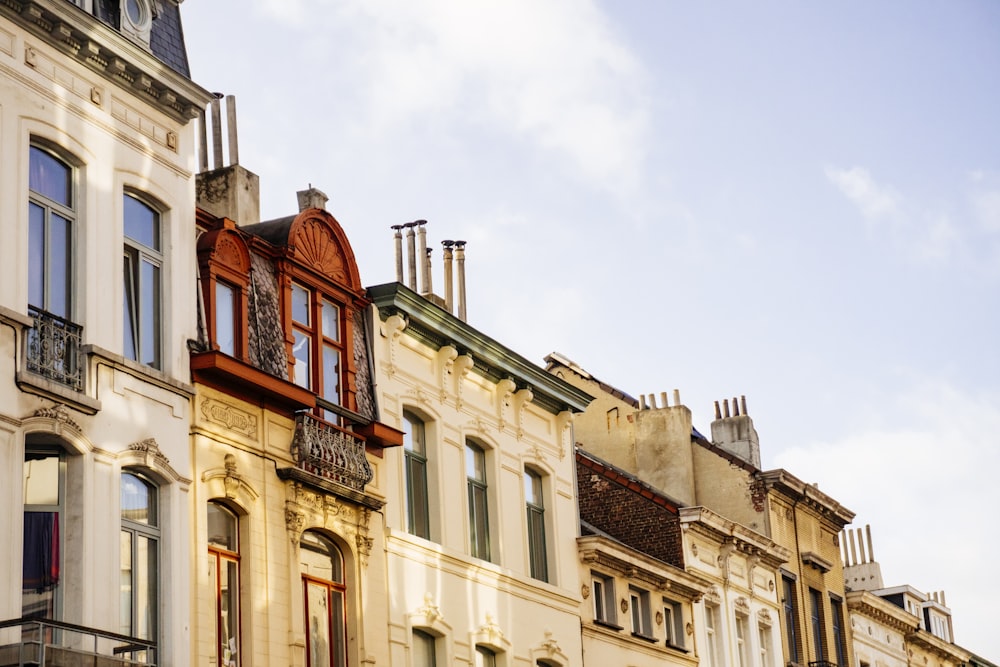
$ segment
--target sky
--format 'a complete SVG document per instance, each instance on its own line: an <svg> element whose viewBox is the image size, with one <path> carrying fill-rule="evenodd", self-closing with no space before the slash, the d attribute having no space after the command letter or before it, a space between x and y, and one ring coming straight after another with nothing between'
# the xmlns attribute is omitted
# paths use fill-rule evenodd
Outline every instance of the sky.
<svg viewBox="0 0 1000 667"><path fill-rule="evenodd" d="M1000 4L989 0L846 2L619 2L584 0L186 0L182 12L193 80L209 90L237 96L240 164L260 175L263 220L297 212L295 192L314 185L331 197L328 206L351 240L365 285L395 281L391 226L423 218L434 253L436 291L442 292L440 240L467 240L468 322L537 364L556 350L602 380L635 396L679 389L699 431L709 433L714 400L744 395L760 437L764 468L782 467L832 496L857 514L853 527L870 524L885 583L947 593L957 644L1000 661L1000 634L994 630L1000 489L1000 123Z"/></svg>

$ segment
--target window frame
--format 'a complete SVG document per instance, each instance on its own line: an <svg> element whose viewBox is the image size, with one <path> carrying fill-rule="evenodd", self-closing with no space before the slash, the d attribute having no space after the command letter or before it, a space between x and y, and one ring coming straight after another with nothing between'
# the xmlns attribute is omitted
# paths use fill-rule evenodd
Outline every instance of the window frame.
<svg viewBox="0 0 1000 667"><path fill-rule="evenodd" d="M213 580L215 584L216 657L218 667L239 667L242 663L242 576L240 534L241 524L240 515L225 504L217 500L211 500L206 504L209 508L214 507L229 517L233 523L232 534L235 550L212 542L212 536L208 534L208 551L213 563ZM229 585L230 595L228 609L229 616L235 619L229 639L224 642L224 630L226 625L224 620L222 583L223 579L223 563L231 564L235 567L236 581L235 592L231 581ZM230 651L229 657L225 653L226 649ZM235 645L230 645L235 637ZM205 525L211 525L208 520Z"/></svg>
<svg viewBox="0 0 1000 667"><path fill-rule="evenodd" d="M427 422L411 411L405 408L402 421L404 435L403 450L403 473L405 489L405 528L410 534L430 540L431 528L429 505ZM421 506L423 521L420 525L416 504Z"/></svg>
<svg viewBox="0 0 1000 667"><path fill-rule="evenodd" d="M415 667L424 667L427 665L434 667L438 664L437 653L437 643L438 637L427 630L423 628L413 628L411 632L411 664ZM418 650L424 651L424 655L418 658L416 654ZM417 647L422 645L422 649Z"/></svg>
<svg viewBox="0 0 1000 667"><path fill-rule="evenodd" d="M593 613L594 623L619 630L623 629L618 623L615 596L615 580L613 576L598 572L591 571L591 593L593 600Z"/></svg>
<svg viewBox="0 0 1000 667"><path fill-rule="evenodd" d="M532 578L545 582L550 582L548 554L548 546L549 532L547 524L545 501L545 475L533 467L525 467L523 475L524 481L527 538L526 542L529 565L529 573Z"/></svg>
<svg viewBox="0 0 1000 667"><path fill-rule="evenodd" d="M736 655L738 667L751 667L749 660L749 646L750 642L749 631L749 619L747 615L737 611L734 618L734 635L736 642Z"/></svg>
<svg viewBox="0 0 1000 667"><path fill-rule="evenodd" d="M812 642L814 643L814 654L815 660L821 662L826 660L826 649L824 619L823 597L820 591L811 587L808 589L810 604L810 629Z"/></svg>
<svg viewBox="0 0 1000 667"><path fill-rule="evenodd" d="M725 655L722 650L721 637L721 612L719 604L707 603L704 606L705 617L706 647L706 667L725 667Z"/></svg>
<svg viewBox="0 0 1000 667"><path fill-rule="evenodd" d="M321 590L325 596L323 606L326 610L327 631L329 636L327 663L333 667L345 667L348 663L348 605L346 562L342 551L332 538L317 530L305 530L299 538L300 555L299 559L303 593L302 606L304 624L306 663L306 667L313 667L312 648L313 637L310 631L310 588ZM303 571L301 567L302 560L301 553L303 549L325 556L329 556L331 560L331 579L326 579ZM325 547L325 552L309 544L315 538L320 546ZM340 617L338 622L334 608L335 602L339 603ZM336 646L339 641L342 645L338 651Z"/></svg>
<svg viewBox="0 0 1000 667"><path fill-rule="evenodd" d="M652 627L652 616L650 606L650 596L649 591L630 584L629 589L629 610L632 635L644 639L654 639Z"/></svg>
<svg viewBox="0 0 1000 667"><path fill-rule="evenodd" d="M829 593L830 598L831 618L834 646L834 654L836 657L838 667L847 667L847 656L845 630L844 624L845 620L843 601L836 595Z"/></svg>
<svg viewBox="0 0 1000 667"><path fill-rule="evenodd" d="M492 562L490 514L489 479L487 449L477 442L467 438L465 444L466 472L469 548L470 556ZM478 459L481 465L474 463Z"/></svg>
<svg viewBox="0 0 1000 667"><path fill-rule="evenodd" d="M76 301L73 288L75 273L75 250L77 246L79 171L74 160L65 154L33 138L29 143L28 176L28 257L27 261L28 275L28 304L51 315L74 322ZM67 204L62 203L31 187L32 173L36 163L34 158L37 153L55 161L67 171ZM63 262L53 261L51 244L53 221L53 214L66 221L65 256L64 260L65 266L62 287L64 304L57 308L52 302L52 267ZM42 257L41 269L38 273L32 268L33 230L31 206L37 206L42 212L42 236L40 242ZM41 303L32 303L33 282L36 277L41 281Z"/></svg>
<svg viewBox="0 0 1000 667"><path fill-rule="evenodd" d="M662 601L665 637L665 644L675 649L685 650L683 638L683 606L680 602L664 597Z"/></svg>
<svg viewBox="0 0 1000 667"><path fill-rule="evenodd" d="M787 643L788 657L789 662L800 663L800 658L798 618L798 602L796 579L784 573L780 576L782 580L782 609L785 625L785 632L782 636Z"/></svg>
<svg viewBox="0 0 1000 667"><path fill-rule="evenodd" d="M127 534L130 538L130 557L131 561L129 599L129 614L128 629L125 628L124 609L119 609L119 621L121 634L158 643L161 623L159 604L162 588L160 578L162 567L161 546L162 536L162 505L159 485L141 470L127 468L122 470L120 476L120 534L123 539ZM137 565L143 564L139 557L139 538L144 538L152 543L155 573L145 573L150 587L146 592L150 598L145 610L149 613L149 622L148 636L144 636L138 628L141 611L139 601L140 591L137 585ZM133 478L143 485L148 493L154 518L145 523L132 519L126 518L124 504L125 482L126 476ZM119 569L124 573L124 564L120 564ZM124 555L124 543L122 545L122 555Z"/></svg>
<svg viewBox="0 0 1000 667"><path fill-rule="evenodd" d="M349 318L354 315L348 301L335 295L333 290L326 289L294 273L289 278L289 284L286 292L290 345L288 350L289 380L317 396L317 402L352 409L353 394L350 390L348 377L351 372L348 352L351 339L349 332ZM308 339L308 359L305 363L307 375L305 384L297 375L296 371L301 359L295 355L300 343L297 334ZM335 350L337 362L335 387L327 387L325 352L329 349ZM333 306L337 312L336 339L328 336L324 324L324 309L327 304ZM297 287L307 295L306 312L309 318L306 322L296 319L296 291ZM320 405L315 410L320 417L333 423L340 421L335 412ZM330 396L330 388L335 392L335 396Z"/></svg>
<svg viewBox="0 0 1000 667"><path fill-rule="evenodd" d="M163 207L145 193L127 188L122 194L122 208L124 257L122 274L124 278L123 309L123 356L138 363L160 370L164 368L163 350L166 327L164 322L165 314L166 258L164 247L164 220ZM129 199L152 212L154 225L152 240L157 247L151 247L139 239L132 238L128 232L128 219ZM146 275L147 265L155 272L152 277ZM152 359L146 359L147 353L151 353ZM146 293L147 289L152 290L151 294ZM152 322L145 321L151 316ZM147 303L151 297L153 304Z"/></svg>
<svg viewBox="0 0 1000 667"><path fill-rule="evenodd" d="M68 465L66 450L57 445L38 445L26 444L23 459L25 485L22 494L22 514L35 513L51 513L55 515L55 529L59 542L54 546L58 555L58 562L54 563L56 570L56 581L42 585L49 590L24 589L24 566L28 564L28 559L24 554L24 550L28 543L27 536L23 535L22 544L21 599L22 616L38 616L25 610L25 594L35 590L35 594L52 593L47 597L47 609L43 618L57 620L62 619L65 588L62 584L65 576L66 534L67 469ZM29 490L27 485L29 455L56 459L57 473L56 503L27 503L28 499L24 494ZM27 521L23 521L22 531L28 530ZM31 460L42 460L33 457Z"/></svg>

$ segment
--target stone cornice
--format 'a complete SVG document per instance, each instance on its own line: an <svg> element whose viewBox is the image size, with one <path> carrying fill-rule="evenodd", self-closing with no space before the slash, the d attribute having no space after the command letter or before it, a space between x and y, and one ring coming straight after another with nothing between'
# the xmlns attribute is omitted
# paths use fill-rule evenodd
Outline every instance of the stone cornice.
<svg viewBox="0 0 1000 667"><path fill-rule="evenodd" d="M151 53L66 0L0 0L0 14L30 31L76 61L99 74L108 81L135 95L183 125L196 118L212 98L211 94L187 78L166 66Z"/></svg>
<svg viewBox="0 0 1000 667"><path fill-rule="evenodd" d="M670 594L691 601L697 601L712 588L712 582L702 576L688 572L633 550L607 537L592 535L577 538L577 546L581 563L588 565L596 565L633 580L647 583L656 591Z"/></svg>
<svg viewBox="0 0 1000 667"><path fill-rule="evenodd" d="M758 477L765 485L769 489L785 496L795 503L806 506L840 530L854 519L855 513L842 505L831 497L820 491L816 485L805 483L782 468L758 473Z"/></svg>
<svg viewBox="0 0 1000 667"><path fill-rule="evenodd" d="M891 629L904 634L914 631L919 627L919 619L898 606L879 597L868 591L849 591L846 595L847 606L848 610L865 616Z"/></svg>
<svg viewBox="0 0 1000 667"><path fill-rule="evenodd" d="M759 557L761 562L768 567L776 569L791 558L792 552L761 534L726 518L704 507L684 507L679 510L682 529L689 530L720 544L728 543L733 544L738 552L751 556Z"/></svg>
<svg viewBox="0 0 1000 667"><path fill-rule="evenodd" d="M966 663L972 655L970 652L952 643L946 641L925 630L918 629L906 635L906 641L934 654L940 658L946 660L951 660L957 663Z"/></svg>
<svg viewBox="0 0 1000 667"><path fill-rule="evenodd" d="M368 296L378 309L380 318L385 320L394 315L402 316L407 324L403 332L436 350L449 345L457 349L460 355L470 355L474 363L472 370L495 382L511 378L519 388L531 388L532 402L554 414L565 411L582 412L594 398L529 361L405 286L397 282L368 287Z"/></svg>

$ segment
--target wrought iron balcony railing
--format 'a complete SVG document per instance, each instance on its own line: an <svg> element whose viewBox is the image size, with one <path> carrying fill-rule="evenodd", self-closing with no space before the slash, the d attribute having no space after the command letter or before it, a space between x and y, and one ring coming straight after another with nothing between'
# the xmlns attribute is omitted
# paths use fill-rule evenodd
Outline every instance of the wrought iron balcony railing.
<svg viewBox="0 0 1000 667"><path fill-rule="evenodd" d="M80 348L82 341L82 326L60 317L29 305L29 313L34 323L27 336L26 345L27 369L31 372L69 387L77 391L83 391L83 367L80 361Z"/></svg>
<svg viewBox="0 0 1000 667"><path fill-rule="evenodd" d="M838 663L826 660L820 660L818 661L811 661L808 663L809 667L838 667Z"/></svg>
<svg viewBox="0 0 1000 667"><path fill-rule="evenodd" d="M155 642L57 621L41 619L21 618L0 622L0 666L7 667L82 665L100 667L127 667L133 665L155 667L157 658Z"/></svg>
<svg viewBox="0 0 1000 667"><path fill-rule="evenodd" d="M291 447L292 455L300 469L323 478L343 485L358 491L363 491L374 475L366 456L364 440L348 431L343 430L321 420L309 412L299 412L296 417L296 428Z"/></svg>

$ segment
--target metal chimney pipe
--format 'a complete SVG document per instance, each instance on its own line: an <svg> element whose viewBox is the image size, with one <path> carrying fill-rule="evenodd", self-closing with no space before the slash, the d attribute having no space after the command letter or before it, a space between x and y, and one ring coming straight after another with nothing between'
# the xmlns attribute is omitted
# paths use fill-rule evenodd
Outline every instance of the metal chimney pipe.
<svg viewBox="0 0 1000 667"><path fill-rule="evenodd" d="M432 248L426 248L425 257L425 291L426 295L433 295L432 276L432 268L431 264Z"/></svg>
<svg viewBox="0 0 1000 667"><path fill-rule="evenodd" d="M416 222L411 222L404 225L407 229L407 263L409 273L407 283L408 287L415 291L417 290L416 277L415 237L414 229Z"/></svg>
<svg viewBox="0 0 1000 667"><path fill-rule="evenodd" d="M425 260L427 253L426 231L425 227L427 220L417 220L415 223L417 227L417 232L419 240L419 257L421 273L420 278L420 286L423 294L429 293L428 284L428 267Z"/></svg>
<svg viewBox="0 0 1000 667"><path fill-rule="evenodd" d="M229 157L230 165L236 165L239 163L238 152L237 124L235 97L234 95L227 95L226 100L227 109L228 141Z"/></svg>
<svg viewBox="0 0 1000 667"><path fill-rule="evenodd" d="M442 241L443 251L444 272L445 292L445 308L449 313L453 313L453 289L452 260L453 254L452 247L455 241L447 240Z"/></svg>
<svg viewBox="0 0 1000 667"><path fill-rule="evenodd" d="M391 228L394 232L395 263L396 273L396 282L403 283L403 269L402 246L402 225L392 225Z"/></svg>
<svg viewBox="0 0 1000 667"><path fill-rule="evenodd" d="M199 162L200 172L206 172L209 168L208 164L209 160L208 156L207 127L208 116L205 109L202 109L200 116L199 149Z"/></svg>
<svg viewBox="0 0 1000 667"><path fill-rule="evenodd" d="M222 135L221 120L221 110L220 99L223 97L221 93L214 93L214 97L211 102L213 148L214 168L217 169L223 167Z"/></svg>
<svg viewBox="0 0 1000 667"><path fill-rule="evenodd" d="M467 318L466 307L466 298L465 261L465 247L466 241L455 241L456 248L455 257L457 265L458 311L457 315L460 320L465 322Z"/></svg>

